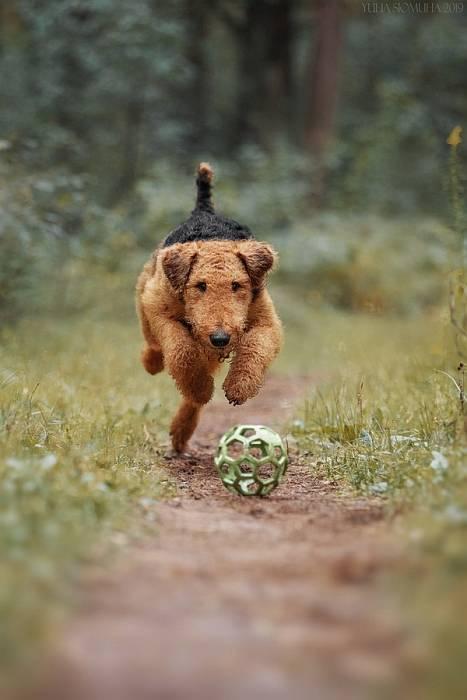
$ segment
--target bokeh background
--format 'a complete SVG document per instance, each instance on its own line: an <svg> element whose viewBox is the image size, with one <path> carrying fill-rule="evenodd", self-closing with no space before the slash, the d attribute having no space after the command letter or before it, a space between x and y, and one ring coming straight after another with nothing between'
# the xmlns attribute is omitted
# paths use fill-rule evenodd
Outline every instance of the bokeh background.
<svg viewBox="0 0 467 700"><path fill-rule="evenodd" d="M171 497L177 487L163 469L167 426L178 397L167 377L149 378L138 365L140 338L133 299L136 276L152 250L193 208L195 164L206 159L216 168L215 202L219 210L249 226L258 238L270 241L280 252L280 266L272 279L272 292L285 324L286 344L275 371L320 376L320 382L287 430L310 463L310 469L346 492L382 500L386 513L405 515L399 532L415 559L385 584L405 612L402 616L421 638L423 677L407 696L424 698L465 697L467 502L465 483L465 387L466 290L462 259L465 234L465 147L459 130L467 116L467 15L462 2L391 3L327 0L2 0L0 7L0 497L0 668L17 668L35 658L55 623L71 605L77 573L102 541L127 541L128 534L151 526L147 516L157 499Z"/></svg>
<svg viewBox="0 0 467 700"><path fill-rule="evenodd" d="M0 318L13 321L23 314L82 312L97 305L92 277L96 276L107 291L126 269L135 272L142 258L189 211L193 197L192 177L197 160L211 160L217 171L217 206L250 226L259 238L273 239L282 254L281 278L305 287L312 303L410 314L438 302L440 291L438 271L445 270L447 253L455 244L443 227L449 222L448 151L445 138L466 114L467 19L459 4L442 2L436 12L410 12L408 3L389 5L343 0L216 0L211 2L176 0L47 0L5 0L1 6L0 164L2 219L1 223Z"/></svg>

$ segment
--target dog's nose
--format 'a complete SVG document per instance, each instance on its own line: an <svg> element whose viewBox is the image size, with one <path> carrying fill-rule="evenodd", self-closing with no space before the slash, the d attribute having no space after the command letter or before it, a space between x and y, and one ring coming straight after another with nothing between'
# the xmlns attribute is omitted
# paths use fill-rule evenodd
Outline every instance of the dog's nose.
<svg viewBox="0 0 467 700"><path fill-rule="evenodd" d="M215 347L225 347L229 343L230 339L230 335L222 330L218 330L209 336L211 344Z"/></svg>

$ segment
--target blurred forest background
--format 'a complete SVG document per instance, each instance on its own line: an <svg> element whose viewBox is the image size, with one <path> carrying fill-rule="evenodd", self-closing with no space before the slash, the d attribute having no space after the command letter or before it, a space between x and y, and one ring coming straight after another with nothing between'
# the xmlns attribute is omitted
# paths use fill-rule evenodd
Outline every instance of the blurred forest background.
<svg viewBox="0 0 467 700"><path fill-rule="evenodd" d="M169 419L179 398L166 375L152 380L138 364L140 337L132 296L137 275L150 252L190 211L194 202L194 171L199 160L210 160L216 171L215 203L222 212L244 223L279 250L281 264L271 280L274 298L286 328L286 343L276 371L324 378L291 428L314 474L383 501L390 511L416 504L416 548L426 555L422 568L406 569L407 617L417 611L419 626L436 638L432 669L440 687L428 678L423 698L466 697L467 524L465 368L448 332L448 273L460 268L465 230L465 145L455 127L465 125L467 110L467 14L460 3L438 3L451 10L426 13L364 10L377 4L347 0L2 0L0 4L0 461L0 666L21 657L43 637L80 560L88 558L96 540L119 527L124 535L135 528L135 509L146 517L149 504L173 494L177 485L168 479L163 454ZM466 343L465 273L459 272L451 297L453 324Z"/></svg>
<svg viewBox="0 0 467 700"><path fill-rule="evenodd" d="M467 114L467 19L464 13L401 14L366 11L357 0L54 0L3 0L0 7L0 209L0 319L11 322L23 314L95 310L94 278L109 295L109 307L115 306L115 294L123 288L121 311L132 307L121 275L127 271L129 283L147 252L187 215L193 200L193 172L197 160L211 160L217 169L217 206L252 227L258 238L272 239L282 254L281 280L305 289L310 304L328 304L345 309L413 313L438 303L450 253L456 255L458 241L440 222L449 223L447 134ZM398 283L402 274L407 282L403 294Z"/></svg>

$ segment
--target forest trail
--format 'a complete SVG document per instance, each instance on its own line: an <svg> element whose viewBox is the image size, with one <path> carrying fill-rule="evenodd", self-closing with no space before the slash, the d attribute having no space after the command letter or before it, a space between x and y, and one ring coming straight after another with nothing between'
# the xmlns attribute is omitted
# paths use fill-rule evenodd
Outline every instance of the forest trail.
<svg viewBox="0 0 467 700"><path fill-rule="evenodd" d="M218 400L208 406L192 442L193 458L168 461L168 470L178 483L178 498L154 506L158 526L156 536L130 548L111 571L98 566L86 579L81 594L82 603L56 646L39 696L64 700L175 700L326 699L363 698L371 687L398 675L406 636L397 614L386 601L376 576L391 566L398 555L380 504L338 493L334 485L315 476L293 451L288 473L276 491L266 499L235 497L223 488L211 461L217 439L231 424L253 422L281 428L311 380L271 377L259 397L236 409Z"/></svg>

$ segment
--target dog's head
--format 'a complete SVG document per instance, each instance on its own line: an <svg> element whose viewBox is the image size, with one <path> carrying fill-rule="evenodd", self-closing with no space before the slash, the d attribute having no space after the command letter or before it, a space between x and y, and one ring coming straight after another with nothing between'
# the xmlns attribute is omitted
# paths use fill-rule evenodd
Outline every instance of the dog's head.
<svg viewBox="0 0 467 700"><path fill-rule="evenodd" d="M185 321L190 325L193 335L208 349L224 356L228 355L235 347L247 327L250 304L264 285L266 276L274 263L276 254L269 245L251 240L226 242L212 241L176 244L163 251L162 264L163 270L173 289L184 304Z"/></svg>

